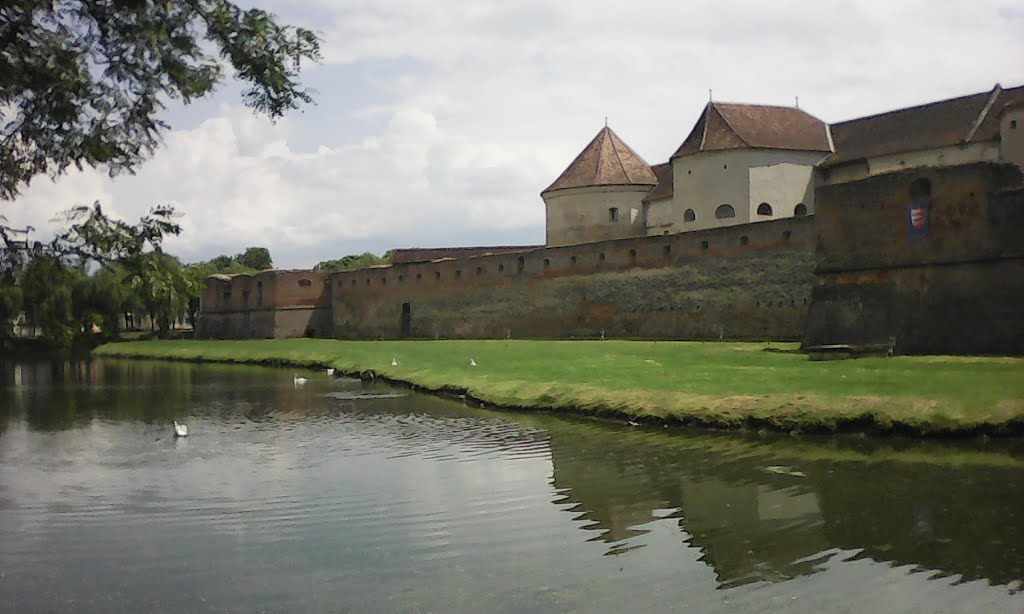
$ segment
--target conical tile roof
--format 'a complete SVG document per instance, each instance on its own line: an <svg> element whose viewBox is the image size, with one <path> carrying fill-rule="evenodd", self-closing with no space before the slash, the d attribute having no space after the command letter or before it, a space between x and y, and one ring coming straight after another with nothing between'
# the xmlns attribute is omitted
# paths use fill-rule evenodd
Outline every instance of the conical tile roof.
<svg viewBox="0 0 1024 614"><path fill-rule="evenodd" d="M659 181L650 166L615 134L611 129L605 126L556 180L542 194L555 190L570 188L607 185L656 185Z"/></svg>

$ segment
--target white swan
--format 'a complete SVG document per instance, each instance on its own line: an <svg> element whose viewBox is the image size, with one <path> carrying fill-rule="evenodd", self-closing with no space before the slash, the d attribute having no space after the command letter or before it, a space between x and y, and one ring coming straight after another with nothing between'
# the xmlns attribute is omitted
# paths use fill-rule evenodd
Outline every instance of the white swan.
<svg viewBox="0 0 1024 614"><path fill-rule="evenodd" d="M333 376L335 372L335 369L330 367L329 367L325 369L327 375L329 376Z"/></svg>
<svg viewBox="0 0 1024 614"><path fill-rule="evenodd" d="M391 365L392 367L396 367L400 365L395 357L393 357Z"/></svg>
<svg viewBox="0 0 1024 614"><path fill-rule="evenodd" d="M472 367L476 367L477 365L477 364L473 358L471 358L470 361L469 365Z"/></svg>
<svg viewBox="0 0 1024 614"><path fill-rule="evenodd" d="M293 374L293 383L297 386L305 384L308 380L304 377L300 377L296 374Z"/></svg>
<svg viewBox="0 0 1024 614"><path fill-rule="evenodd" d="M183 424L179 424L176 420L173 423L174 429L174 433L175 437L186 437L189 435L187 426Z"/></svg>

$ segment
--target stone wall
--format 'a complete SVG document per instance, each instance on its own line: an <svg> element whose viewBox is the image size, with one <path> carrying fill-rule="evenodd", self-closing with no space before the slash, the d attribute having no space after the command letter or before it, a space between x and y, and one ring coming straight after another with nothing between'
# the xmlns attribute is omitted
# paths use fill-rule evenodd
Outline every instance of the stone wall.
<svg viewBox="0 0 1024 614"><path fill-rule="evenodd" d="M330 314L330 296L327 290L327 275L309 270L270 270L251 275L215 276L208 279L201 301L201 313L197 327L197 337L222 339L245 338L285 338L307 336L329 336L331 331Z"/></svg>
<svg viewBox="0 0 1024 614"><path fill-rule="evenodd" d="M800 339L812 285L814 222L813 216L658 237L632 238L456 260L444 260L336 273L331 276L334 335L341 338L415 338L599 337L602 330L610 337L681 339Z"/></svg>
<svg viewBox="0 0 1024 614"><path fill-rule="evenodd" d="M1010 165L978 163L939 169L919 169L887 174L836 185L820 186L817 193L817 218L818 232L816 280L804 344L879 343L895 338L898 353L1024 354L1024 196L1019 169ZM910 211L911 203L925 204L924 224L919 230L913 227ZM930 187L930 194L922 195L922 186Z"/></svg>

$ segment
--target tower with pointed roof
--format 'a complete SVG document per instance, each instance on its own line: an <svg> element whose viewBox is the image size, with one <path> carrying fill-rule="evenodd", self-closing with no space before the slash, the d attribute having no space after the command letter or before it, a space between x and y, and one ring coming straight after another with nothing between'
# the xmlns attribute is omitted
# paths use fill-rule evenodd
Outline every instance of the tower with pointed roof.
<svg viewBox="0 0 1024 614"><path fill-rule="evenodd" d="M560 246L611 239L644 236L645 232L642 199L659 182L650 166L606 125L552 184L541 193L546 207L546 246Z"/></svg>
<svg viewBox="0 0 1024 614"><path fill-rule="evenodd" d="M811 214L814 209L814 166L833 151L828 125L799 108L759 105L725 103L713 101L708 103L690 133L671 158L671 173L664 173L662 184L670 176L672 185L664 190L660 185L648 200L647 218L649 234L683 232Z"/></svg>

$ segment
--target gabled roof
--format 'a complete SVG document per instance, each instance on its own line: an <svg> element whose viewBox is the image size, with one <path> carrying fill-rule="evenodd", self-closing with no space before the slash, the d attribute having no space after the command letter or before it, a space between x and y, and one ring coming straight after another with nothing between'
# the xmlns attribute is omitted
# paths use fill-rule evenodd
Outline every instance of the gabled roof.
<svg viewBox="0 0 1024 614"><path fill-rule="evenodd" d="M611 129L605 126L552 184L542 192L542 195L553 190L581 187L608 185L656 185L658 181L650 166L618 137Z"/></svg>
<svg viewBox="0 0 1024 614"><path fill-rule="evenodd" d="M672 197L674 192L673 187L673 175L671 161L653 166L652 169L657 177L658 183L643 199L644 202L649 202L667 199Z"/></svg>
<svg viewBox="0 0 1024 614"><path fill-rule="evenodd" d="M1024 86L1004 90L997 84L992 90L832 124L831 128L836 152L826 160L825 165L833 165L874 156L923 150L954 145L995 140L999 137L999 115L1004 107L1024 101Z"/></svg>
<svg viewBox="0 0 1024 614"><path fill-rule="evenodd" d="M827 125L819 119L798 108L761 105L709 102L691 132L671 158L695 154L699 152L749 148L761 148L809 151L832 152Z"/></svg>

